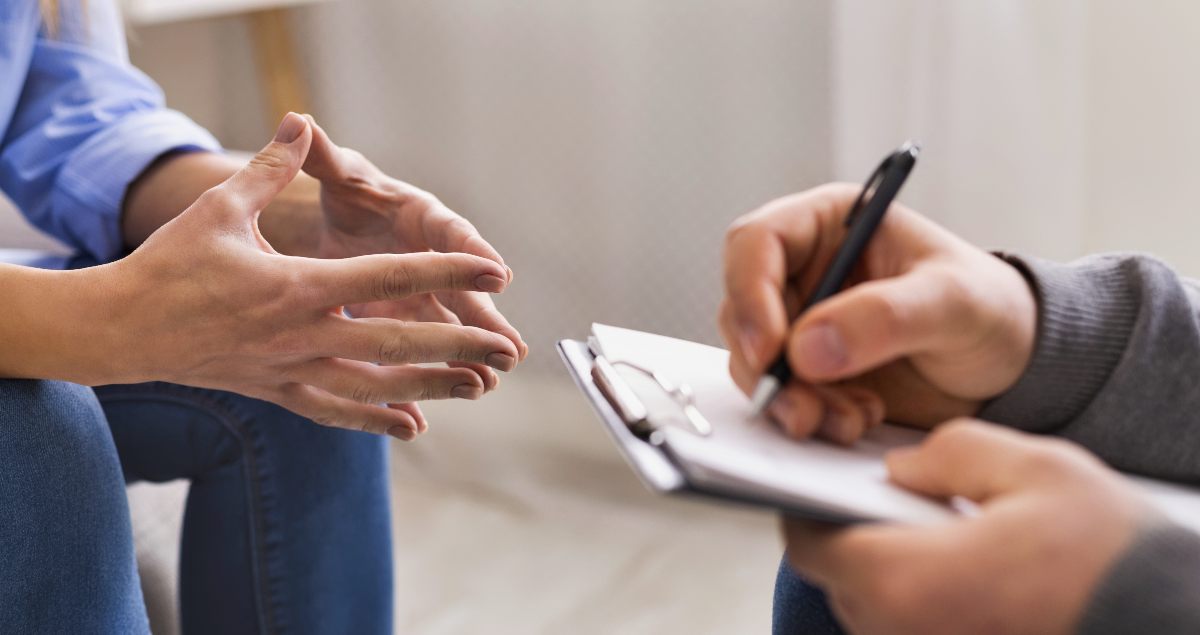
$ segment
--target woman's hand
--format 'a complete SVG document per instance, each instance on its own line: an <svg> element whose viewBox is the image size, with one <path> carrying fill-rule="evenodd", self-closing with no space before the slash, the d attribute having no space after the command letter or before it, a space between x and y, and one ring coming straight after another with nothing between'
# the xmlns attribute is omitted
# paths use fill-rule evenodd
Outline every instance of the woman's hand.
<svg viewBox="0 0 1200 635"><path fill-rule="evenodd" d="M980 515L931 527L872 525L839 529L798 521L785 523L788 557L793 567L827 592L832 609L849 632L888 635L932 635L966 633L1026 633L1065 634L1074 632L1086 604L1104 574L1131 543L1139 528L1158 519L1123 479L1080 448L1064 441L1039 438L984 423L963 421L937 428L919 448L896 451L887 458L892 481L908 489L937 498L963 496L980 504Z"/></svg>
<svg viewBox="0 0 1200 635"><path fill-rule="evenodd" d="M803 438L815 433L840 443L851 443L886 416L890 420L924 426L977 412L983 401L998 395L1014 384L1031 358L1036 326L1036 304L1030 288L1018 271L1003 261L971 245L901 205L894 204L868 246L847 289L807 311L793 324L799 309L817 283L845 235L845 218L862 188L835 183L776 201L736 221L727 234L725 260L726 295L720 314L721 331L731 351L731 375L747 395L778 352L785 351L797 379L783 389L768 411L790 435Z"/></svg>
<svg viewBox="0 0 1200 635"><path fill-rule="evenodd" d="M92 319L105 326L107 340L116 344L80 368L104 368L104 372L78 377L88 383L130 382L156 379L233 391L271 401L321 423L412 439L427 426L412 401L453 397L477 399L486 389L477 373L468 368L415 366L424 362L470 363L509 372L521 354L511 337L482 328L445 323L409 322L378 318L351 319L343 314L342 306L378 302L401 302L413 297L439 293L501 293L507 286L510 272L495 260L462 253L387 254L332 260L291 257L277 254L258 232L256 216L297 174L308 154L315 130L307 119L294 114L285 119L275 140L232 178L202 195L189 209L157 231L127 259L86 271L91 288L104 290L103 307Z"/></svg>
<svg viewBox="0 0 1200 635"><path fill-rule="evenodd" d="M324 258L342 258L375 253L467 253L494 261L507 270L507 281L511 283L512 273L497 250L484 239L470 222L448 208L432 194L387 175L357 151L335 145L320 126L308 115L313 132L313 145L303 168L306 173L319 181L322 218L316 233L316 256ZM520 334L497 309L488 295L470 290L439 290L434 292L411 295L402 299L351 307L351 314L361 317L380 317L474 326L505 335L517 348L521 360L528 354L528 348ZM496 384L497 375L485 366L467 363L462 365L476 370L489 390Z"/></svg>

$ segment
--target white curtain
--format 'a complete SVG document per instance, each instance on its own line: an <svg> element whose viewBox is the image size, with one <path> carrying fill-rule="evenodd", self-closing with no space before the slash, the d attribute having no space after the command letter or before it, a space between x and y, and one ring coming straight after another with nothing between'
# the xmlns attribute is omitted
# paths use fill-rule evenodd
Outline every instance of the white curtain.
<svg viewBox="0 0 1200 635"><path fill-rule="evenodd" d="M1200 3L1162 0L1134 3L1111 0L979 0L966 3L948 0L834 0L832 15L832 100L834 172L839 178L859 180L887 147L910 135L924 142L925 155L902 199L984 246L995 248L1015 248L1058 259L1100 250L1131 249L1155 252L1190 274L1200 273L1200 251L1193 246L1200 235L1200 207L1194 194L1200 136Z"/></svg>

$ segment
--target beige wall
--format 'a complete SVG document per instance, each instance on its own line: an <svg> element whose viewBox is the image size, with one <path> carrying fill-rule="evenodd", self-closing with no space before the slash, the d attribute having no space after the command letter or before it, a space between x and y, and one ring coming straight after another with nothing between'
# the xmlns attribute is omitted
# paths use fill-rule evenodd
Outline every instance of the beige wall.
<svg viewBox="0 0 1200 635"><path fill-rule="evenodd" d="M903 199L987 248L1016 249L1062 260L1097 251L1142 250L1161 256L1189 275L1200 275L1200 251L1194 246L1200 231L1200 208L1194 192L1200 138L1200 3L1173 0L1131 3L1118 0L982 0L965 4L936 0L836 0L833 13L833 155L836 175L855 179L885 144L910 135L924 140L926 152Z"/></svg>
<svg viewBox="0 0 1200 635"><path fill-rule="evenodd" d="M421 1L343 0L295 12L305 66L314 88L313 111L340 143L358 148L390 172L433 191L472 219L498 247L517 271L517 283L501 301L502 307L533 342L536 368L557 372L552 343L559 337L584 335L593 319L716 341L714 315L719 296L719 251L724 228L737 215L773 197L823 181L828 176L828 3L785 0L720 1L546 0L518 3L496 0ZM251 148L266 138L243 28L237 20L222 20L140 29L132 57L165 86L172 103L212 128L227 144Z"/></svg>

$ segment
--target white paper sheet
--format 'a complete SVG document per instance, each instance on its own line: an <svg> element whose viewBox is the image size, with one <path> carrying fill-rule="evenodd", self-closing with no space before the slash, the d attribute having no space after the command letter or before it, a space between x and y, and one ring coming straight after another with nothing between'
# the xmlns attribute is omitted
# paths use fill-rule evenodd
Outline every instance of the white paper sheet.
<svg viewBox="0 0 1200 635"><path fill-rule="evenodd" d="M653 334L594 323L592 333L603 354L612 362L622 361L658 371L673 382L685 382L694 390L697 407L713 426L713 434L705 438L688 431L684 425L669 425L663 430L668 448L692 482L727 491L763 494L792 501L795 506L852 517L919 523L944 520L957 513L949 506L913 494L887 482L882 458L887 449L919 443L924 432L886 424L849 449L816 440L798 441L788 438L763 417L753 417L748 399L735 385L727 372L728 352L714 347ZM1182 524L1200 531L1200 490L1143 478L1131 478L1169 517ZM667 418L679 419L679 413L647 381L639 381L635 374L622 373L652 410L667 413Z"/></svg>

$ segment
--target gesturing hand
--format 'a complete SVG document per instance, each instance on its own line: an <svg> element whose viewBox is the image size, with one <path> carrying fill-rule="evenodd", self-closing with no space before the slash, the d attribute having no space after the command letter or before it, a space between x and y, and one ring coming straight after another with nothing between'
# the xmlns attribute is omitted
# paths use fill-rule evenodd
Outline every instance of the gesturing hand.
<svg viewBox="0 0 1200 635"><path fill-rule="evenodd" d="M952 417L977 413L982 401L997 396L1016 382L1032 354L1037 309L1030 287L1014 267L964 241L901 205L894 204L870 243L846 290L810 309L793 324L801 304L813 290L846 233L844 221L861 187L835 183L776 201L738 220L728 231L725 258L726 295L720 314L721 331L732 352L730 363L733 378L747 394L774 357L783 349L797 378L779 394L769 411L788 433L801 438L815 433L848 444L886 416L893 421L930 426Z"/></svg>
<svg viewBox="0 0 1200 635"><path fill-rule="evenodd" d="M878 525L835 529L800 521L785 523L788 558L793 567L826 591L835 614L850 632L877 635L945 635L968 633L1065 635L1074 631L1086 603L1107 569L1132 541L1139 527L1157 518L1121 478L1083 450L1065 441L1042 439L987 424L963 421L937 428L921 447L898 451L887 458L892 481L914 491L934 497L964 496L980 504L980 516L927 527Z"/></svg>
<svg viewBox="0 0 1200 635"><path fill-rule="evenodd" d="M335 145L320 126L309 116L314 135L312 148L302 169L320 181L323 216L317 243L318 256L329 258L339 258L378 253L462 252L492 260L504 268L506 283L511 282L512 273L497 250L484 240L471 223L448 208L433 195L385 174L358 152ZM476 290L441 289L386 302L378 302L350 308L353 315L462 324L478 327L504 335L518 348L520 360L528 354L528 348L520 334L497 309L489 296ZM461 365L474 369L490 391L498 378L486 367L467 363Z"/></svg>
<svg viewBox="0 0 1200 635"><path fill-rule="evenodd" d="M276 138L236 175L201 196L189 209L162 227L128 258L95 270L111 293L107 314L121 367L116 376L125 381L162 380L228 390L274 402L320 423L413 439L426 425L412 401L451 397L478 398L485 388L476 372L465 368L414 366L422 362L473 363L508 372L516 365L520 353L511 338L476 326L372 318L352 319L341 313L344 305L397 301L432 293L501 292L506 288L510 273L495 260L467 254L374 255L332 261L278 255L257 231L256 216L298 173L313 141L313 128L305 118L290 114L282 123Z"/></svg>

